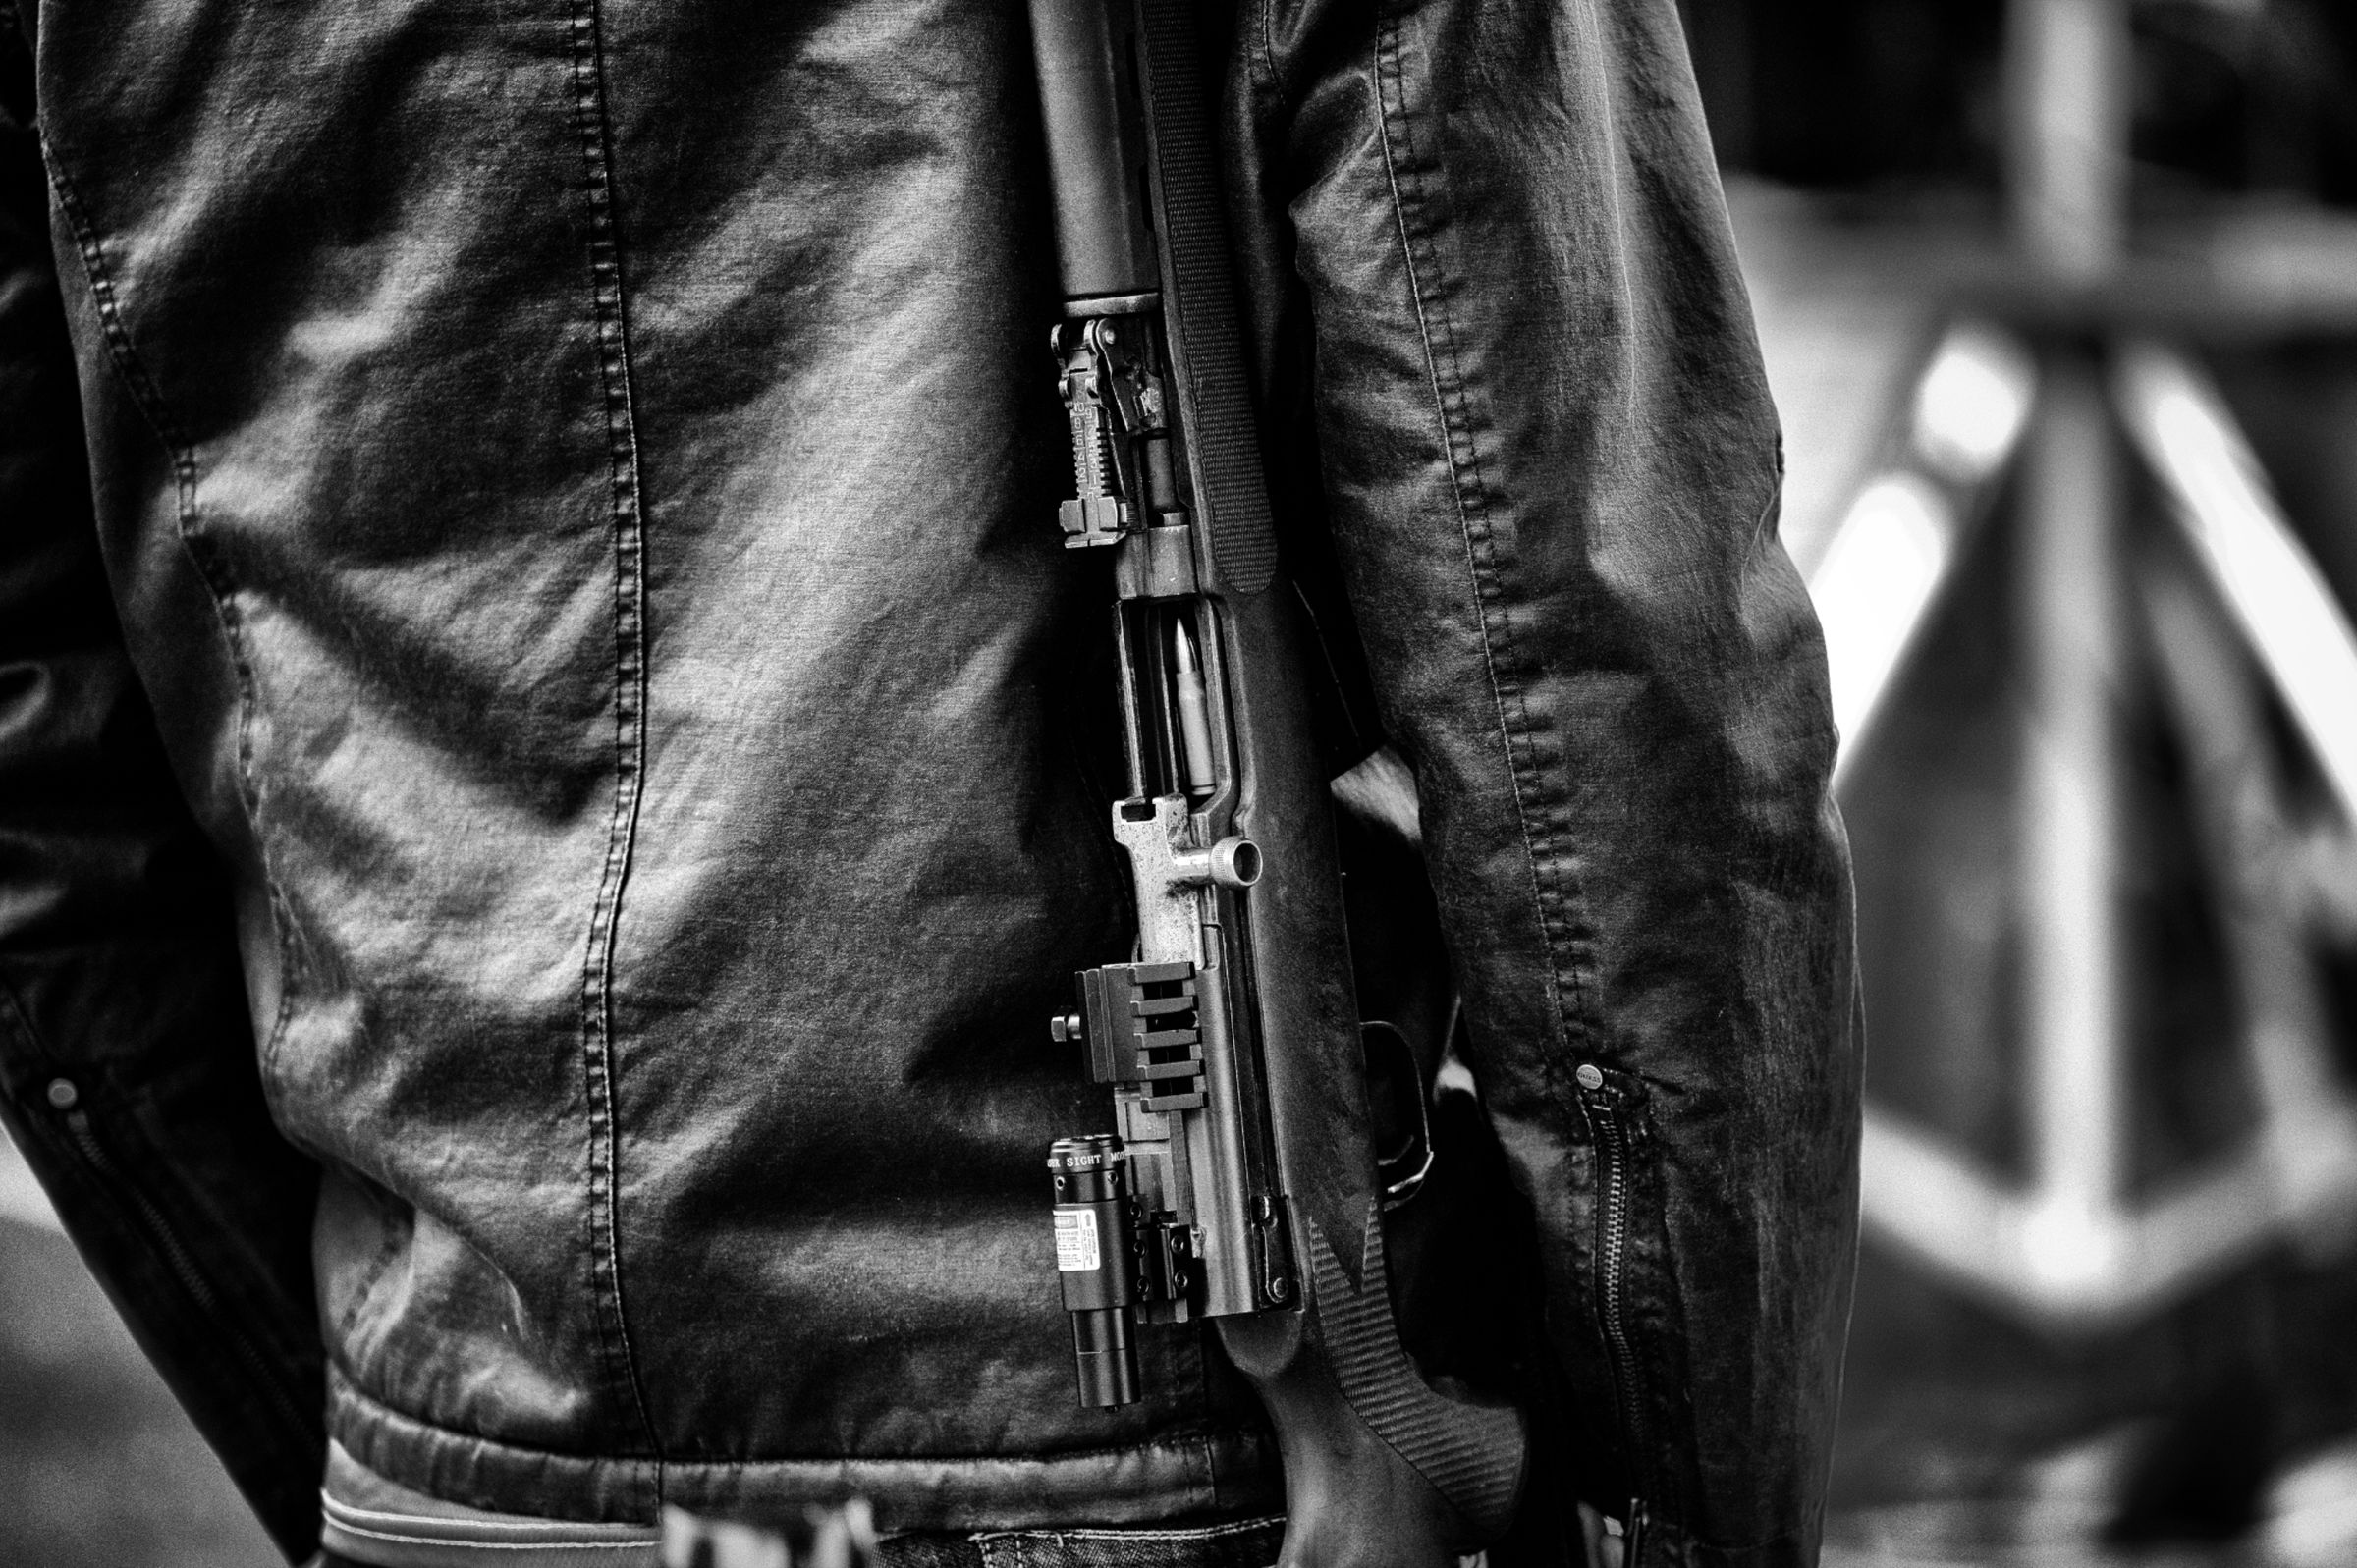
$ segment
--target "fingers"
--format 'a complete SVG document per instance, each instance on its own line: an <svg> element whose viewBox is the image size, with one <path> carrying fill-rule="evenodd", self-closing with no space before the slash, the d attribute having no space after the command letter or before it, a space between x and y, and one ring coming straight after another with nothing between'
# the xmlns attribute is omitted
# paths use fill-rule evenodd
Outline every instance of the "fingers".
<svg viewBox="0 0 2357 1568"><path fill-rule="evenodd" d="M1608 1518L1584 1502L1577 1506L1589 1568L1624 1568L1624 1539L1621 1521Z"/></svg>

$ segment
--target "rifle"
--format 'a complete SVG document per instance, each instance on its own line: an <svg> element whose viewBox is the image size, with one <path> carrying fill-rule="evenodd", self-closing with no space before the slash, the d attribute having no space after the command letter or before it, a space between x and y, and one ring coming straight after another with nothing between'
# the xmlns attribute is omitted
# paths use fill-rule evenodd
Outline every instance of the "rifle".
<svg viewBox="0 0 2357 1568"><path fill-rule="evenodd" d="M1057 1259L1083 1406L1110 1408L1140 1397L1135 1325L1209 1319L1269 1411L1286 1470L1288 1529L1282 1568L1449 1563L1499 1536L1511 1519L1527 1449L1516 1412L1436 1392L1402 1348L1387 1283L1382 1212L1387 1189L1417 1178L1411 1161L1378 1171L1326 777L1311 742L1303 642L1261 470L1191 0L1030 0L1066 310L1051 343L1071 435L1077 494L1060 509L1066 547L1112 558L1113 627L1127 787L1111 820L1134 876L1136 955L1077 975L1077 1006L1054 1020L1056 1039L1083 1044L1091 1078L1112 1088L1119 1132L1064 1138L1050 1151Z"/></svg>

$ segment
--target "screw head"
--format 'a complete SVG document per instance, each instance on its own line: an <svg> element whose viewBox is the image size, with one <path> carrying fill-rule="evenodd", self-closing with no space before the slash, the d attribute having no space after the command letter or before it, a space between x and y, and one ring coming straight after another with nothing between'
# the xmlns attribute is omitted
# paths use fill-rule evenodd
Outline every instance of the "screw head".
<svg viewBox="0 0 2357 1568"><path fill-rule="evenodd" d="M1581 1063L1575 1071L1575 1080L1582 1089L1593 1091L1601 1088L1605 1080L1601 1069L1593 1063Z"/></svg>
<svg viewBox="0 0 2357 1568"><path fill-rule="evenodd" d="M69 1079L61 1077L51 1080L45 1091L46 1099L52 1108L61 1110L71 1109L79 1103L79 1088Z"/></svg>

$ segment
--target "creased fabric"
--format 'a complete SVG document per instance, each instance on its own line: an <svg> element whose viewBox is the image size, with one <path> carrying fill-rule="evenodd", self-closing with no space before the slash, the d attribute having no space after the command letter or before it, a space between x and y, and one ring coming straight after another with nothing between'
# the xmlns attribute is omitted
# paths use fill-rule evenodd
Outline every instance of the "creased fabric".
<svg viewBox="0 0 2357 1568"><path fill-rule="evenodd" d="M110 1291L292 1555L308 1550L327 1434L389 1482L475 1508L643 1523L662 1502L753 1514L860 1489L892 1529L967 1530L1243 1520L1279 1505L1275 1450L1247 1389L1196 1327L1146 1334L1146 1403L1110 1415L1075 1409L1044 1208L1043 1150L1108 1112L1042 1026L1078 968L1126 955L1125 885L1111 842L1104 589L1058 547L1066 438L1042 343L1057 297L1022 7L882 0L785 6L45 0L0 59L0 1080L8 1120ZM1775 534L1776 430L1671 4L1448 0L1364 6L1261 1L1205 10L1229 83L1225 123L1265 434L1288 559L1365 713L1409 762L1483 1095L1540 1233L1553 1349L1581 1416L1577 1453L1538 1484L1647 1506L1661 1562L1773 1564L1812 1556L1850 1258L1856 1072L1844 849L1824 789L1833 747L1815 622Z"/></svg>

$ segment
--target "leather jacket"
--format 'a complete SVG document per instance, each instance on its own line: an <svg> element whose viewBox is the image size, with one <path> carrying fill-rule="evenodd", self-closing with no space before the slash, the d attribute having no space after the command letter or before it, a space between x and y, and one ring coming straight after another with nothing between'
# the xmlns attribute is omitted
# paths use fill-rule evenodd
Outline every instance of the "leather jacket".
<svg viewBox="0 0 2357 1568"><path fill-rule="evenodd" d="M1126 952L1125 891L1106 828L1104 594L1057 546L1066 441L1043 342L1058 300L1020 4L24 0L0 37L0 1078L8 1126L150 1355L291 1555L312 1542L326 1442L399 1487L472 1506L576 1520L649 1520L661 1501L748 1514L859 1491L898 1529L1231 1520L1278 1507L1275 1449L1248 1392L1198 1328L1148 1333L1148 1400L1115 1413L1075 1409L1045 1212L1044 1148L1109 1113L1044 1026L1077 969ZM1672 0L1242 0L1207 9L1273 491L1362 750L1381 737L1410 764L1472 1071L1535 1242L1548 1343L1575 1432L1535 1485L1645 1511L1647 1565L1813 1561L1852 1261L1858 1063L1845 842L1826 789L1834 747L1817 623L1776 532L1780 441Z"/></svg>

